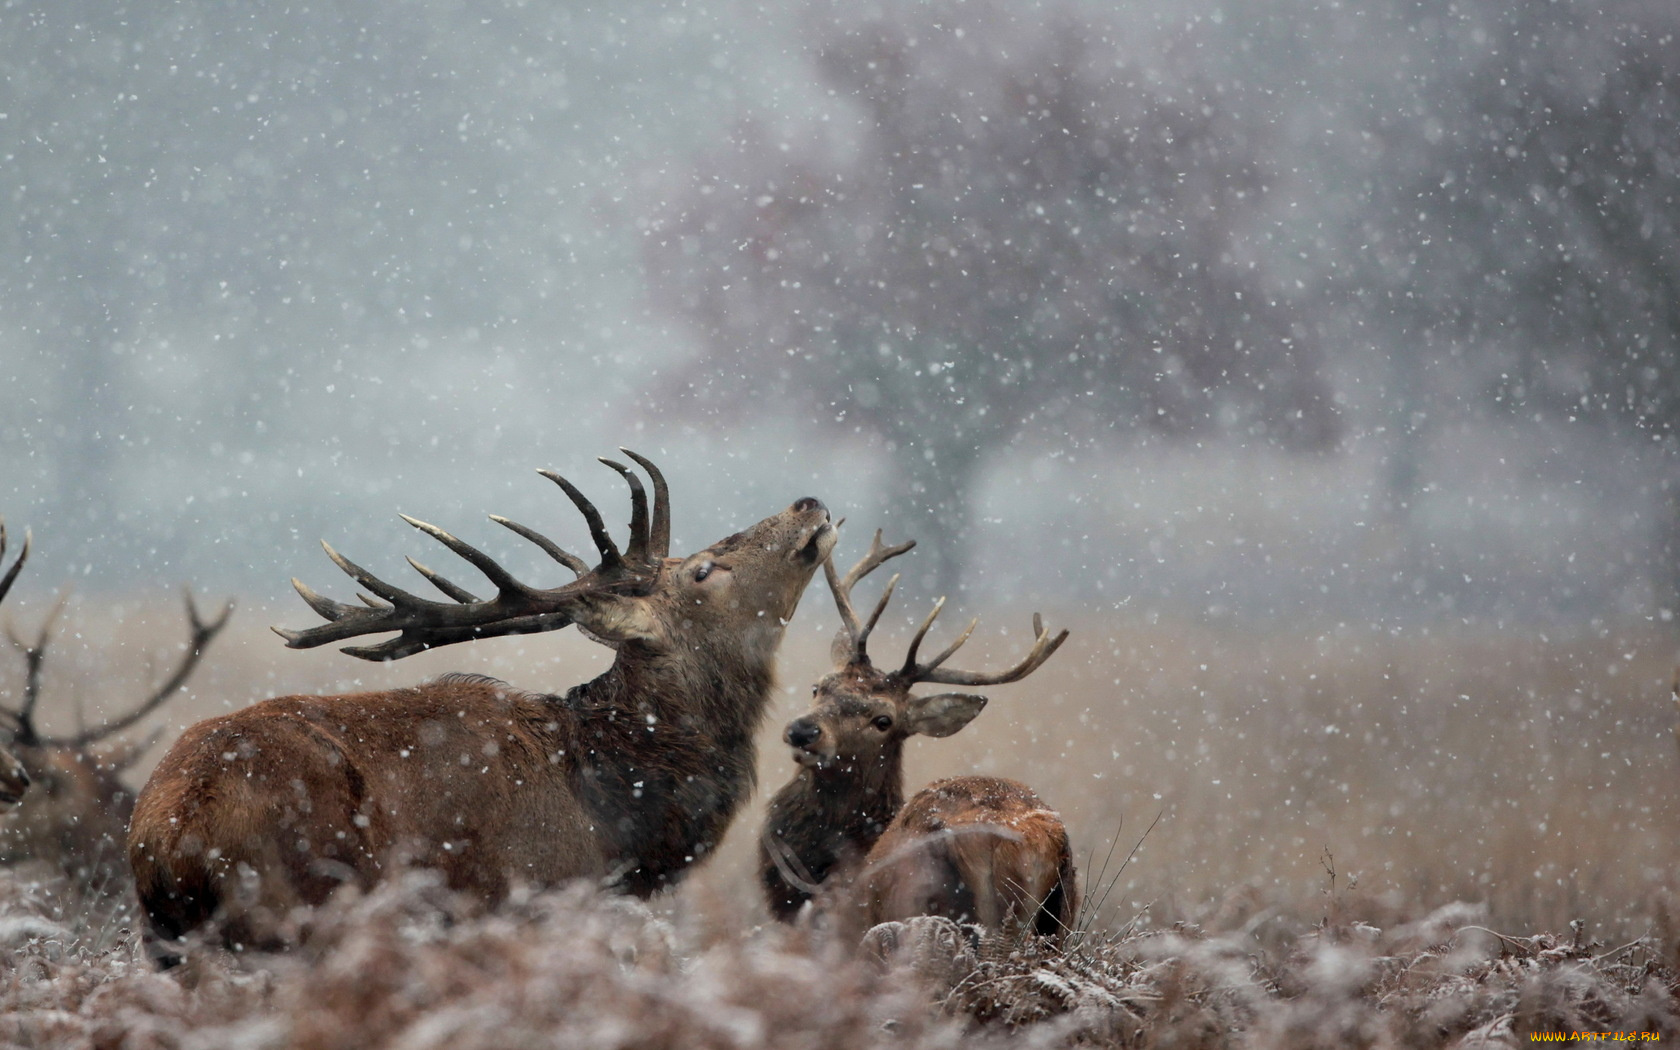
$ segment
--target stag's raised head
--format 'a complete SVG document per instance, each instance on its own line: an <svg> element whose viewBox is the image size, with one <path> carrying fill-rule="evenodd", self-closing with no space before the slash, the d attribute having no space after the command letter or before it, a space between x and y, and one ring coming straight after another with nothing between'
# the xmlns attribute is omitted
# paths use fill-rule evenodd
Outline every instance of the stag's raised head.
<svg viewBox="0 0 1680 1050"><path fill-rule="evenodd" d="M616 596L612 602L595 605L590 619L578 621L591 635L614 645L634 640L658 649L692 648L695 640L704 639L711 646L721 639L750 650L755 658L773 652L814 570L832 551L837 534L821 501L806 496L779 513L687 557L665 559L646 595Z"/></svg>
<svg viewBox="0 0 1680 1050"><path fill-rule="evenodd" d="M829 560L823 566L843 624L830 649L835 668L814 686L812 709L787 725L784 736L799 764L820 771L868 777L871 770L897 770L896 759L905 740L913 734L945 738L971 722L988 703L985 696L966 693L941 693L914 697L910 690L918 684L993 685L1018 681L1035 671L1066 640L1067 630L1051 637L1034 615L1034 645L1025 658L1007 671L990 673L953 670L942 666L967 640L978 621L972 621L948 647L925 663L918 661L921 645L945 603L941 598L916 632L901 666L884 671L874 665L867 651L868 639L891 598L899 577L892 577L868 619L861 622L850 597L856 582L883 563L913 548L914 542L886 547L877 531L868 553L841 579Z"/></svg>
<svg viewBox="0 0 1680 1050"><path fill-rule="evenodd" d="M565 478L548 470L538 472L559 486L584 516L602 561L594 568L534 530L497 515L491 519L521 536L580 576L572 584L544 589L523 584L489 556L438 527L404 516L411 525L431 536L482 572L497 590L491 599L481 599L410 558L410 564L451 600L445 603L421 598L380 579L323 544L334 563L373 594L359 605L328 600L294 578L294 586L307 603L330 623L302 630L275 629L294 649L395 630L401 634L377 645L344 648L345 653L368 660L394 660L434 647L472 639L555 630L574 623L588 636L617 649L629 645L657 651L687 649L695 637L705 637L708 650L737 645L760 657L769 657L815 568L831 551L837 536L826 509L817 498L803 497L785 510L686 558L670 558L669 494L662 474L645 458L625 448L624 453L648 471L653 484L652 507L641 480L624 465L604 458L600 461L621 475L631 490L630 542L620 551L592 503Z"/></svg>

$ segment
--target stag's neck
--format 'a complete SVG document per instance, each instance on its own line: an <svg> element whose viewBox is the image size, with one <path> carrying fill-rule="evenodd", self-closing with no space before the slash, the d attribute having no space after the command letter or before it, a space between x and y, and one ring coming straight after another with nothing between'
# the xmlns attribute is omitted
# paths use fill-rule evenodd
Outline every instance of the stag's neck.
<svg viewBox="0 0 1680 1050"><path fill-rule="evenodd" d="M599 677L570 691L552 709L573 754L571 766L578 796L599 827L616 883L642 897L676 883L696 859L712 851L753 787L756 769L755 735L767 709L774 685L772 661L747 659L742 653L704 648L656 652L626 644L612 666Z"/></svg>
<svg viewBox="0 0 1680 1050"><path fill-rule="evenodd" d="M749 643L733 648L715 645L657 650L634 644L624 646L609 669L593 680L567 692L567 704L582 709L615 711L640 723L667 725L714 740L722 747L750 746L765 716L775 685L774 642L767 647Z"/></svg>

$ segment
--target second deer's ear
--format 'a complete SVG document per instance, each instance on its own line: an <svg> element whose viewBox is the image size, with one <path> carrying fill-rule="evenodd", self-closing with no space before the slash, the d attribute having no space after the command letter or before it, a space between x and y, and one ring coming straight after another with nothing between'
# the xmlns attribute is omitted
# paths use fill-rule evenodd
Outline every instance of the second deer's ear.
<svg viewBox="0 0 1680 1050"><path fill-rule="evenodd" d="M985 696L955 693L910 698L903 724L907 733L939 737L945 737L953 734L965 726L976 717L988 702Z"/></svg>

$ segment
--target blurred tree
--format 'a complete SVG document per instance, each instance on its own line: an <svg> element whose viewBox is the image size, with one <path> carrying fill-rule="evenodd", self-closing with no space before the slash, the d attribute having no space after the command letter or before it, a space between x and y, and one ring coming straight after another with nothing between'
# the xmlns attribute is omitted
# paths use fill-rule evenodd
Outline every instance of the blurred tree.
<svg viewBox="0 0 1680 1050"><path fill-rule="evenodd" d="M137 392L138 357L164 341L210 346L241 363L231 371L245 389L222 390L205 411L227 416L193 432L207 445L222 440L218 425L237 429L253 398L313 385L349 347L397 343L418 333L517 320L537 324L546 268L532 263L539 225L503 219L521 189L551 212L553 200L515 175L534 166L515 162L543 108L533 103L512 123L487 110L486 83L463 76L460 52L479 46L517 60L509 12L494 20L457 5L416 5L401 13L368 0L337 0L302 6L256 0L239 4L6 0L0 7L0 128L7 129L0 180L9 218L0 227L0 311L8 343L52 355L51 388L36 393L45 402L63 404L72 423L29 443L31 454L55 459L63 542L84 541L132 511L114 478L126 449L142 440L151 406ZM518 73L491 82L512 95Z"/></svg>
<svg viewBox="0 0 1680 1050"><path fill-rule="evenodd" d="M1153 69L1129 63L1101 27L1068 9L970 4L895 5L868 16L835 9L810 22L818 73L828 89L857 105L857 123L823 135L744 124L724 150L699 162L649 231L648 264L657 299L700 334L704 352L673 381L695 411L744 414L775 410L883 442L896 474L884 499L896 530L932 546L942 589L960 585L961 547L983 458L1024 432L1097 434L1143 427L1182 438L1220 432L1290 448L1323 449L1334 443L1338 426L1316 352L1267 278L1267 117L1241 87L1196 72L1197 40L1189 39Z"/></svg>
<svg viewBox="0 0 1680 1050"><path fill-rule="evenodd" d="M1373 144L1370 220L1361 232L1368 303L1389 312L1408 347L1396 353L1401 391L1421 389L1420 369L1460 355L1489 399L1513 412L1617 424L1680 455L1680 7L1663 0L1636 0L1611 10L1579 0L1527 5L1469 5L1407 2L1399 19L1412 59L1402 101L1379 107L1368 122ZM1671 572L1680 574L1680 516L1666 524Z"/></svg>

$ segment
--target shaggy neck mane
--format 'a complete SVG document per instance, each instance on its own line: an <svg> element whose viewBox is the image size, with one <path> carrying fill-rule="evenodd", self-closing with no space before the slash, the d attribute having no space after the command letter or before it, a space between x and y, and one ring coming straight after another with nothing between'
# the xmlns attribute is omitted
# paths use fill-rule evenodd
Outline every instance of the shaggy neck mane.
<svg viewBox="0 0 1680 1050"><path fill-rule="evenodd" d="M621 649L613 665L598 677L565 693L568 707L596 710L615 710L646 724L670 724L715 739L721 744L732 744L756 737L775 686L774 643L760 650L757 645L743 645L738 651L718 646L698 646L681 653L657 652L632 642ZM761 657L755 649L770 655Z"/></svg>
<svg viewBox="0 0 1680 1050"><path fill-rule="evenodd" d="M773 658L755 658L749 653L705 647L672 654L625 646L610 670L554 700L559 748L569 754L576 793L599 827L615 885L644 897L676 883L695 861L711 851L754 786L756 770L754 737L766 712L774 683Z"/></svg>

